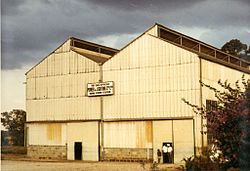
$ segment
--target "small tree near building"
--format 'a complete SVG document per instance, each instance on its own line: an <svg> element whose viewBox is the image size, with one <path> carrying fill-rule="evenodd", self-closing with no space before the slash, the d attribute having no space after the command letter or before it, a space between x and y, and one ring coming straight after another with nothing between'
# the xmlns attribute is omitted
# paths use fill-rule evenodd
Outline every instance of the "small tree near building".
<svg viewBox="0 0 250 171"><path fill-rule="evenodd" d="M250 60L250 46L248 46L248 45L241 42L241 41L237 39L234 39L230 40L231 41L225 43L221 48L221 50L227 53L238 56L239 57L243 58L247 60Z"/></svg>
<svg viewBox="0 0 250 171"><path fill-rule="evenodd" d="M13 145L18 145L23 146L24 144L24 127L26 120L26 112L22 110L16 109L13 110L9 112L5 112L1 113L1 122L3 125L7 130L13 141Z"/></svg>
<svg viewBox="0 0 250 171"><path fill-rule="evenodd" d="M233 87L226 81L224 82L218 81L219 86L221 86L223 90L219 90L206 84L201 81L201 85L209 89L214 92L216 99L217 104L211 108L201 107L191 104L183 98L183 101L192 107L197 114L201 115L201 117L207 120L207 124L205 126L208 130L201 133L206 134L212 135L211 143L213 148L208 148L207 155L206 159L209 164L213 163L217 163L221 169L226 168L234 167L236 168L241 167L242 171L246 168L250 169L249 151L250 143L250 80L245 80L243 75L242 80L242 89L238 80ZM202 165L208 168L204 169L210 169L208 165ZM215 157L215 153L217 153Z"/></svg>

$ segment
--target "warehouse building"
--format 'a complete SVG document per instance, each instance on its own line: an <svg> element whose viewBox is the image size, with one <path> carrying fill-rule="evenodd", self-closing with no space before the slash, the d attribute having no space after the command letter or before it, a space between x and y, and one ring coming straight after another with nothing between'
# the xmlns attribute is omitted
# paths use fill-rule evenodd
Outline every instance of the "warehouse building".
<svg viewBox="0 0 250 171"><path fill-rule="evenodd" d="M199 84L199 80L216 87L218 79L227 80L233 83L241 78L244 73L248 79L250 71L249 67L250 63L237 57L229 55L212 46L156 23L141 35L120 50L107 47L75 38L70 38L26 73L26 100L27 120L26 125L28 156L38 158L96 161L106 160L111 161L157 161L157 150L162 151L164 145L169 144L172 148L171 161L166 160L165 155L160 162L170 162L179 163L183 158L199 153L200 148L207 145L207 136L200 133L205 129L202 125L206 122L199 116L195 115L191 108L181 101L183 97L192 103L200 105L213 102L214 94Z"/></svg>

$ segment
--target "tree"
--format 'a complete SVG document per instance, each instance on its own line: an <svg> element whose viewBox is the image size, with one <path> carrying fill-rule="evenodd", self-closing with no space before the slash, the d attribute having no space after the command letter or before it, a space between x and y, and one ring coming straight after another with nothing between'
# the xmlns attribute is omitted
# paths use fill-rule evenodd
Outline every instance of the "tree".
<svg viewBox="0 0 250 171"><path fill-rule="evenodd" d="M24 127L26 120L26 112L22 110L16 109L13 110L9 112L5 112L1 113L1 121L4 127L8 130L9 134L12 138L14 146L15 145L24 145Z"/></svg>
<svg viewBox="0 0 250 171"><path fill-rule="evenodd" d="M205 106L200 107L196 105L191 104L183 98L183 101L192 107L197 114L201 115L201 117L207 120L207 132L203 132L206 134L208 132L212 135L213 139L212 140L213 147L215 147L222 153L217 156L217 161L221 167L222 166L226 168L233 167L243 167L249 166L249 154L250 134L250 128L249 124L250 120L250 80L245 80L243 76L242 81L243 88L241 88L238 80L233 87L226 81L225 82L217 81L222 90L219 90L206 84L201 81L201 85L213 91L217 100L217 104L211 110L206 108ZM211 157L214 153L214 149L209 148L207 152L209 157L207 158L208 162L215 161Z"/></svg>
<svg viewBox="0 0 250 171"><path fill-rule="evenodd" d="M5 131L1 130L1 146L6 146L10 145L10 144L8 140L8 131Z"/></svg>
<svg viewBox="0 0 250 171"><path fill-rule="evenodd" d="M222 46L221 50L232 55L238 56L249 60L250 56L250 45L248 48L247 44L242 43L240 40L236 39L233 39L228 42L227 42Z"/></svg>

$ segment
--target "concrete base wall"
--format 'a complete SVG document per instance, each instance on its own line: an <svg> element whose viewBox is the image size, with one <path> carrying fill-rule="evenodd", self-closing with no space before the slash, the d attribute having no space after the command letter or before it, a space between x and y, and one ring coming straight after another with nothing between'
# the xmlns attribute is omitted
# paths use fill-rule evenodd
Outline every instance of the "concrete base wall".
<svg viewBox="0 0 250 171"><path fill-rule="evenodd" d="M32 158L43 159L59 159L66 160L67 158L67 147L65 146L59 146L41 145L31 145L27 147L27 156Z"/></svg>
<svg viewBox="0 0 250 171"><path fill-rule="evenodd" d="M143 161L147 161L151 162L153 159L153 150L149 148L104 148L104 160L111 161L129 161L134 162Z"/></svg>

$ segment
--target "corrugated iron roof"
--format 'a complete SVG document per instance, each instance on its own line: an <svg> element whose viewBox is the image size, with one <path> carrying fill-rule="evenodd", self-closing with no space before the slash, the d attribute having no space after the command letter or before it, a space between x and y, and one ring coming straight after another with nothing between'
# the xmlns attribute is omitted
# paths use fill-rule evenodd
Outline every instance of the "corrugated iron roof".
<svg viewBox="0 0 250 171"><path fill-rule="evenodd" d="M101 45L83 40L73 37L71 37L68 39L56 49L47 56L36 65L29 70L26 74L30 71L40 63L51 54L55 52L59 48L66 42L70 39L71 40L70 47L71 50L84 56L98 63L102 63L102 64L111 58L117 53L121 51L146 33L151 29L156 26L158 27L158 34L156 37L167 42L175 45L186 50L190 51L199 55L199 57L207 60L236 69L250 74L249 65L250 67L250 61L245 60L236 56L229 54L217 48L198 40L168 28L160 24L156 23L144 32L139 36L126 45L120 50Z"/></svg>
<svg viewBox="0 0 250 171"><path fill-rule="evenodd" d="M158 27L158 33L157 37L169 43L173 44L197 54L201 58L220 64L224 65L228 67L242 71L246 73L250 74L250 68L249 70L250 62L250 61L243 59L233 55L227 53L217 48L198 40L168 28L160 24L156 23Z"/></svg>

